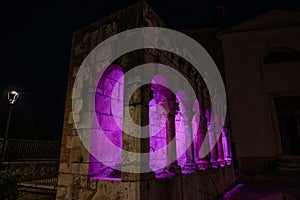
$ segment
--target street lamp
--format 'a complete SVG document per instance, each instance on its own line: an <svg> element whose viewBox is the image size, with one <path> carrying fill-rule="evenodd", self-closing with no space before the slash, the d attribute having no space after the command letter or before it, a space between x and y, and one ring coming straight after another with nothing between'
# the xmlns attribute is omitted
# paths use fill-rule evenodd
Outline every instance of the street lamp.
<svg viewBox="0 0 300 200"><path fill-rule="evenodd" d="M8 94L8 100L12 106L14 103L15 103L19 96L19 93L15 91L9 91Z"/></svg>
<svg viewBox="0 0 300 200"><path fill-rule="evenodd" d="M13 106L17 100L19 96L19 93L15 91L9 91L8 94L8 98L7 96L10 105L7 121L6 126L4 138L3 142L2 153L2 160L4 160L4 157L6 153L8 138L8 134L10 122Z"/></svg>

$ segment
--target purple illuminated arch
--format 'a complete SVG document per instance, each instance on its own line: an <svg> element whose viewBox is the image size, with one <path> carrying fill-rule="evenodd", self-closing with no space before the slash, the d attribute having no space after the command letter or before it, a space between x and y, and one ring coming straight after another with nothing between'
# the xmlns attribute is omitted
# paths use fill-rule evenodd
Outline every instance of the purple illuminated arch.
<svg viewBox="0 0 300 200"><path fill-rule="evenodd" d="M122 146L122 131L121 127L123 118L123 108L124 82L123 71L121 67L117 65L111 64L106 69L100 79L98 83L96 92L95 97L95 109L98 122L106 137L115 145L121 150ZM105 165L101 162L96 159L97 155L101 154L101 159L105 159L105 163L110 163L110 166L115 166L116 169L121 169L121 162L122 158L121 151L115 152L110 148L106 146L101 137L95 133L92 133L90 143L90 153L89 176L95 179L120 179L120 170L116 170L111 168ZM115 108L117 107L119 109L115 109L114 115L112 115L112 104Z"/></svg>
<svg viewBox="0 0 300 200"><path fill-rule="evenodd" d="M98 133L92 132L90 143L90 152L89 177L93 179L104 180L121 180L122 144L123 103L124 97L124 74L122 68L116 64L111 64L106 69L98 82L95 97L95 108L97 120L106 137L115 145L120 148L117 152L109 148ZM149 103L149 120L150 136L149 140L150 146L150 168L158 168L155 166L165 166L167 162L167 151L161 151L161 155L155 157L151 152L161 149L167 145L166 124L168 107L163 107L164 102L168 100L170 93L167 82L162 75L155 75L152 80L152 89L154 93L154 97ZM176 148L178 154L182 148L184 148L188 138L187 132L192 131L192 134L198 134L193 130L188 130L195 119L191 118L193 106L189 105L189 99L183 90L179 90L176 95L176 100L179 104L180 112L175 116L176 139ZM179 165L183 168L186 162L186 155L182 154L177 159ZM154 172L159 175L164 169L160 169ZM115 166L114 169L104 164L108 162L110 166ZM96 159L101 156L102 162ZM189 123L185 122L189 117ZM199 108L195 109L199 112ZM112 104L114 108L112 110Z"/></svg>
<svg viewBox="0 0 300 200"><path fill-rule="evenodd" d="M187 140L189 136L189 126L192 124L188 124L188 115L193 113L190 113L189 102L188 98L184 91L180 89L177 93L176 95L176 99L179 104L179 111L175 118L176 139L176 143L177 155L179 155L180 149L185 149L185 147ZM186 155L182 153L177 159L179 165L183 168L186 162Z"/></svg>
<svg viewBox="0 0 300 200"><path fill-rule="evenodd" d="M193 137L196 139L192 142L194 142L194 157L196 162L199 162L199 152L201 148L202 144L201 138L199 138L201 133L200 131L201 126L199 126L200 124L201 112L201 108L200 104L198 100L195 100L193 106L193 110L194 114L192 120L192 126L193 134L197 137Z"/></svg>
<svg viewBox="0 0 300 200"><path fill-rule="evenodd" d="M168 86L167 81L160 75L155 75L152 80L152 84L151 89L153 90L153 94L154 98L149 102L149 117L150 139L150 168L158 168L155 166L164 166L167 162L167 151L161 151L161 155L155 158L151 152L156 151L162 148L166 145L166 112L165 108L161 105L166 99L164 92ZM154 173L161 173L163 169L159 169Z"/></svg>

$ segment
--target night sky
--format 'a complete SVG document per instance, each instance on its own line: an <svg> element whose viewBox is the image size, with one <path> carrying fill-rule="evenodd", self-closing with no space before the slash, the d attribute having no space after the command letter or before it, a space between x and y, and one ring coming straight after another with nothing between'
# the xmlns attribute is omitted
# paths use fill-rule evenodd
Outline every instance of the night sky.
<svg viewBox="0 0 300 200"><path fill-rule="evenodd" d="M104 17L138 1L137 0L117 1L113 0L107 1L82 0L66 1L59 0L27 1L15 0L0 3L1 24L0 39L1 43L0 102L0 136L4 133L9 106L5 92L10 89L15 89L21 92L20 98L14 107L11 123L10 138L45 139L60 139L63 121L63 114L68 72L72 33L79 28ZM194 28L210 25L214 16L216 0L202 0L168 1L147 0L147 2L166 24L171 28L175 29ZM228 0L228 13L230 24L234 25L273 9L283 9L300 11L300 3L296 0L265 0Z"/></svg>

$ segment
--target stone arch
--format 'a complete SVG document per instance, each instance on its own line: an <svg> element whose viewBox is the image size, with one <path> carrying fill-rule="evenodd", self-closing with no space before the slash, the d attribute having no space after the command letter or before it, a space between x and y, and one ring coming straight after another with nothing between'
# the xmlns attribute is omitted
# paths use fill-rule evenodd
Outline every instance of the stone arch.
<svg viewBox="0 0 300 200"><path fill-rule="evenodd" d="M115 145L122 149L122 131L123 109L124 82L123 71L119 65L112 64L107 67L99 81L97 87L95 97L95 108L97 120L106 137ZM106 147L103 141L99 135L92 133L90 143L90 153L89 176L96 179L107 179L120 178L120 172L107 166L95 158L99 157L97 155L101 154L101 159L105 159L105 162L110 163L110 166L115 166L118 170L121 166L122 156L121 151L116 152L111 149Z"/></svg>
<svg viewBox="0 0 300 200"><path fill-rule="evenodd" d="M164 147L168 144L168 132L169 128L165 125L169 114L174 107L170 101L177 101L180 109L179 114L175 115L175 125L174 130L176 139L176 146L172 149L176 150L175 155L181 155L176 157L176 162L172 163L171 169L176 169L185 168L187 163L188 158L187 153L180 152L187 141L186 131L190 131L192 135L191 139L193 139L192 123L193 107L190 103L188 98L184 91L179 89L175 95L170 91L166 79L161 75L157 74L152 79L151 89L154 91L154 97L149 103L149 120L150 136L149 140L150 146L150 168L158 169L154 165L166 166L160 163L166 163L170 157L166 149L158 159L151 156L151 151L156 151ZM115 145L122 149L122 134L123 112L124 84L123 69L119 65L111 64L106 69L98 82L95 98L95 109L98 121L106 137ZM121 176L122 155L121 151L115 152L101 144L101 137L92 134L90 148L90 153L89 175L91 178L103 180L120 180ZM105 163L110 163L110 166L115 166L114 170L97 160L95 154L107 155L100 158L105 159ZM154 172L157 174L164 172L170 172L170 168L166 170L167 167ZM114 110L118 113L113 113L112 105L120 107ZM194 163L194 149L191 153ZM188 120L188 124L186 124L185 120ZM174 168L174 165L180 168ZM191 76L192 79L197 77Z"/></svg>
<svg viewBox="0 0 300 200"><path fill-rule="evenodd" d="M193 112L194 114L192 120L192 130L194 135L196 135L196 137L194 143L194 154L195 162L198 162L199 160L199 152L201 148L203 142L202 138L200 138L201 133L199 133L202 124L199 124L202 122L201 117L203 118L202 114L200 109L201 109L200 103L199 100L194 100L193 108Z"/></svg>
<svg viewBox="0 0 300 200"><path fill-rule="evenodd" d="M298 50L289 46L275 46L277 47L272 47L272 48L266 51L267 52L263 54L261 61L262 64L269 64L287 62L300 61L300 54Z"/></svg>
<svg viewBox="0 0 300 200"><path fill-rule="evenodd" d="M176 140L177 146L176 144L177 151L177 155L181 154L182 155L178 157L178 164L183 168L186 162L186 155L181 153L181 149L184 148L186 143L189 136L188 135L189 129L188 131L189 125L188 123L190 115L188 105L189 107L189 101L187 96L184 91L180 89L177 93L176 96L176 100L179 104L179 111L175 118L176 122L175 121L176 136Z"/></svg>
<svg viewBox="0 0 300 200"><path fill-rule="evenodd" d="M155 166L160 164L161 163L167 163L167 153L166 151L162 151L162 155L158 158L154 158L151 153L151 151L156 151L159 149L163 148L166 144L166 112L165 108L163 108L162 104L166 97L163 95L163 91L167 88L168 84L164 77L160 75L156 75L152 78L152 82L151 89L153 90L153 94L154 98L149 102L149 114L150 142L150 167L152 168L156 168ZM162 169L158 171L155 173L160 173L164 170Z"/></svg>

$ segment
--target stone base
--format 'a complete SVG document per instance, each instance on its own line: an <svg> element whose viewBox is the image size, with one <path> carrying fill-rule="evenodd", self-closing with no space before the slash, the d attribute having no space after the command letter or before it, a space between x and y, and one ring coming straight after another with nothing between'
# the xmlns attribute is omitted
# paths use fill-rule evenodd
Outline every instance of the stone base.
<svg viewBox="0 0 300 200"><path fill-rule="evenodd" d="M205 160L199 160L201 161L197 162L197 166L199 170L205 170L209 167L209 163Z"/></svg>
<svg viewBox="0 0 300 200"><path fill-rule="evenodd" d="M181 167L177 164L171 163L173 164L171 164L168 166L164 168L164 172L167 173L172 173L177 174L181 173Z"/></svg>
<svg viewBox="0 0 300 200"><path fill-rule="evenodd" d="M185 174L190 174L196 171L194 170L197 170L197 167L193 162L189 162L185 164L182 170L182 173Z"/></svg>
<svg viewBox="0 0 300 200"><path fill-rule="evenodd" d="M211 161L210 163L211 167L215 169L219 167L219 162L217 161Z"/></svg>
<svg viewBox="0 0 300 200"><path fill-rule="evenodd" d="M145 191L148 195L147 199L151 200L164 199L168 199L172 200L181 199L185 200L196 199L215 199L218 197L231 187L234 182L233 166L227 166L223 168L213 169L211 168L204 171L198 171L191 174L182 175L181 173L169 178L152 180L148 181L149 187L149 191Z"/></svg>
<svg viewBox="0 0 300 200"><path fill-rule="evenodd" d="M226 166L223 168L214 169L210 168L204 171L198 171L191 174L178 174L171 177L158 179L153 179L149 180L132 182L133 181L113 181L93 180L94 187L88 187L91 183L79 185L78 186L74 185L70 188L58 187L57 195L57 199L84 199L115 200L113 199L136 200L144 199L153 200L164 199L175 200L180 199L184 200L197 199L215 199L221 195L233 185L234 181L233 166Z"/></svg>
<svg viewBox="0 0 300 200"><path fill-rule="evenodd" d="M218 159L218 162L221 167L224 167L226 164L225 160L223 159Z"/></svg>

